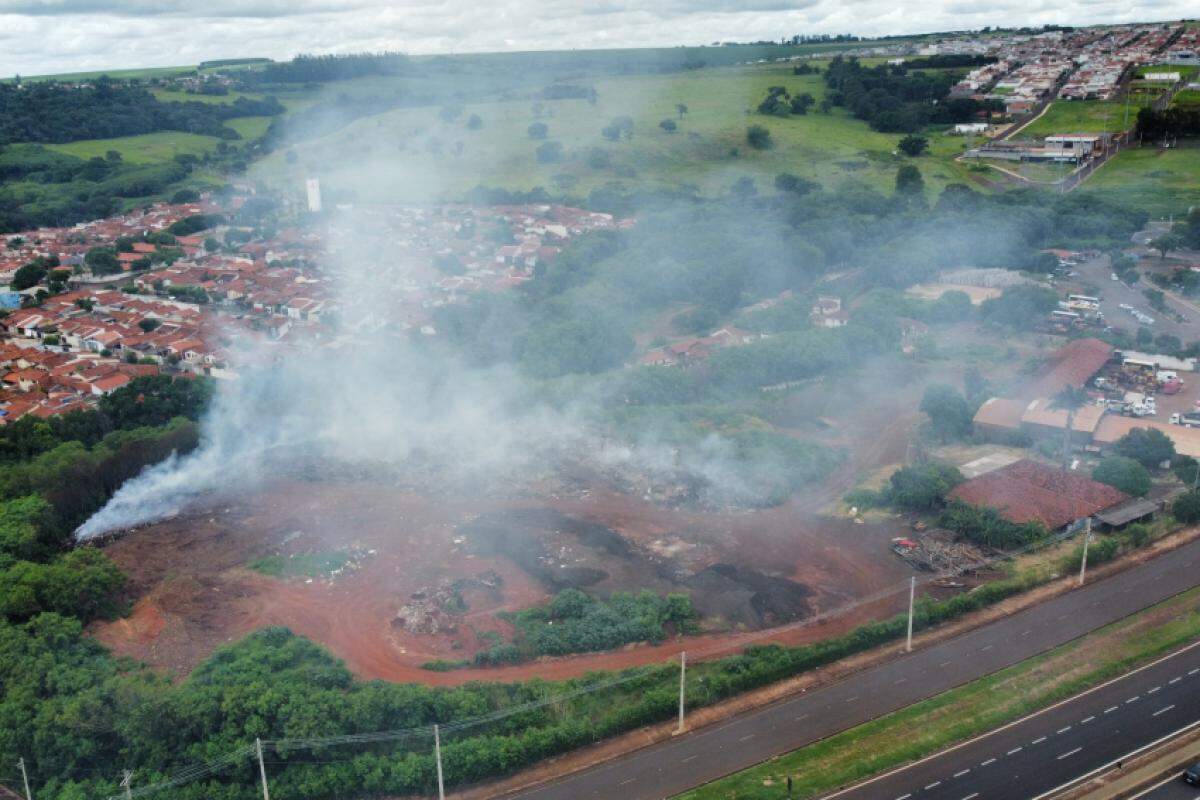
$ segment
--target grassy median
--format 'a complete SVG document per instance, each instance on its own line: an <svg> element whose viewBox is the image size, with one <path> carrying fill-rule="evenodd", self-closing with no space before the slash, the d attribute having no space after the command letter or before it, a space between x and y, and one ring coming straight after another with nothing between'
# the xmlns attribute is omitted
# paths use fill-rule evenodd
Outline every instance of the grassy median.
<svg viewBox="0 0 1200 800"><path fill-rule="evenodd" d="M690 800L719 800L782 797L788 775L793 777L795 798L815 796L896 767L997 727L1128 671L1200 636L1200 587L1179 595L1047 653L765 763L678 796Z"/></svg>

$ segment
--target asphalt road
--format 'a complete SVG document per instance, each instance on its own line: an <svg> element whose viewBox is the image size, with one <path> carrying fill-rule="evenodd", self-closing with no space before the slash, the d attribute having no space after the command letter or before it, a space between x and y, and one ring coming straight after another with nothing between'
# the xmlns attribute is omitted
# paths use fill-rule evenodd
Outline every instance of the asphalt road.
<svg viewBox="0 0 1200 800"><path fill-rule="evenodd" d="M895 800L1013 800L1020 798L1035 798L1093 770L1122 759L1135 749L1168 736L1200 718L1200 645L1162 661L954 749L831 797L846 800L891 798Z"/></svg>
<svg viewBox="0 0 1200 800"><path fill-rule="evenodd" d="M1132 800L1200 800L1200 787L1191 786L1184 782L1179 775L1174 775L1165 782L1158 785L1143 793L1135 795Z"/></svg>
<svg viewBox="0 0 1200 800"><path fill-rule="evenodd" d="M1156 322L1148 328L1156 335L1167 334L1178 336L1185 344L1200 337L1200 320L1194 309L1189 308L1170 298L1165 300L1166 307L1184 316L1189 322L1179 323L1169 316L1151 307L1142 290L1157 288L1145 278L1132 287L1120 281L1112 281L1109 257L1105 256L1098 259L1086 261L1075 267L1078 278L1064 279L1059 282L1088 281L1098 286L1101 297L1100 308L1104 315L1105 323L1126 332L1135 333L1140 324L1129 312L1118 307L1122 304L1130 305L1153 318Z"/></svg>
<svg viewBox="0 0 1200 800"><path fill-rule="evenodd" d="M544 800L577 800L596 797L647 800L668 797L909 705L1062 644L1194 586L1200 583L1200 540L1155 559L934 646L848 677L841 682L750 712L540 786L506 796ZM1181 713L1179 702L1163 715Z"/></svg>

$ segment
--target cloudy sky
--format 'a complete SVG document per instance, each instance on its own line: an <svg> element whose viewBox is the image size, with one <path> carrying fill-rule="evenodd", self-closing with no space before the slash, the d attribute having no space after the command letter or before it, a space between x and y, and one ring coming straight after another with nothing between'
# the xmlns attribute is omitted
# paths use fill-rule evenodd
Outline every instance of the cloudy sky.
<svg viewBox="0 0 1200 800"><path fill-rule="evenodd" d="M299 52L352 52L388 50L422 53L701 44L719 40L747 40L803 33L891 34L973 28L991 25L1085 24L1174 19L1197 13L1194 0L903 0L441 0L47 0L0 0L0 76L136 67L184 65L215 58L254 56L286 58Z"/></svg>

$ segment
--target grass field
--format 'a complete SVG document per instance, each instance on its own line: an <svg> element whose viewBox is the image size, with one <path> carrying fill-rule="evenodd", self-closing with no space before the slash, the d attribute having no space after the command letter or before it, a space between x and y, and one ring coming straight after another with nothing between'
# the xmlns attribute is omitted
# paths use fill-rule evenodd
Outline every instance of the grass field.
<svg viewBox="0 0 1200 800"><path fill-rule="evenodd" d="M241 97L246 97L257 100L263 97L260 95L237 92L231 92L226 95L213 95L195 94L182 91L162 89L152 89L152 94L162 102L198 102L214 104L231 104Z"/></svg>
<svg viewBox="0 0 1200 800"><path fill-rule="evenodd" d="M1139 106L1136 99L1129 104L1128 115L1128 124L1126 124L1126 105L1124 101L1065 101L1061 100L1053 102L1043 115L1021 131L1016 138L1023 139L1037 139L1056 134L1116 132L1124 130L1134 123Z"/></svg>
<svg viewBox="0 0 1200 800"><path fill-rule="evenodd" d="M1200 202L1200 142L1193 140L1178 148L1164 151L1151 147L1123 150L1098 171L1077 191L1099 193L1145 209L1155 216L1178 215Z"/></svg>
<svg viewBox="0 0 1200 800"><path fill-rule="evenodd" d="M1191 105L1200 105L1200 90L1196 89L1185 89L1178 92L1172 104L1176 106Z"/></svg>
<svg viewBox="0 0 1200 800"><path fill-rule="evenodd" d="M254 116L250 117L239 117L228 120L225 124L239 133L243 140L249 141L259 138L265 134L273 119L272 117L262 116Z"/></svg>
<svg viewBox="0 0 1200 800"><path fill-rule="evenodd" d="M583 100L545 101L541 117L535 117L530 97L467 106L461 119L449 125L439 119L438 107L401 109L358 120L332 135L296 146L297 163L289 166L279 152L257 167L254 175L295 187L314 173L335 195L352 190L360 201L417 201L441 197L456 198L478 184L518 189L565 187L578 195L615 181L645 187L691 187L707 196L720 193L742 176L754 177L760 190L768 189L776 174L787 171L831 185L855 178L890 193L898 166L907 159L893 154L900 135L877 133L842 110L781 118L763 116L752 111L772 85L785 85L793 94L808 92L819 101L825 92L821 76L793 76L790 65L763 66L698 70L684 73L606 78L592 82L600 95L595 107ZM951 160L963 150L963 138L931 134L932 154L917 159L932 194L948 182L964 180L965 170ZM564 154L561 163L539 163L526 128L537 120L549 126L548 140L562 144ZM600 129L618 115L634 120L633 139L612 144L601 137ZM746 128L757 123L769 129L776 146L761 152L746 144ZM483 130L469 131L464 122L471 113L483 118ZM593 151L604 153L610 164L597 167L588 164ZM663 119L673 119L679 130L670 134L658 126ZM686 103L689 112L681 118L675 104Z"/></svg>
<svg viewBox="0 0 1200 800"><path fill-rule="evenodd" d="M105 139L86 140L62 144L47 144L48 149L86 159L95 156L103 157L110 149L119 152L124 160L131 163L156 163L170 160L175 154L188 154L199 155L214 150L219 140L215 137L178 132L160 132L151 134Z"/></svg>
<svg viewBox="0 0 1200 800"><path fill-rule="evenodd" d="M22 81L40 81L53 80L66 82L81 81L97 78L105 75L115 79L138 79L161 78L193 72L197 69L193 66L178 66L171 67L101 70L33 76L21 76ZM8 78L4 81L10 81L14 79Z"/></svg>
<svg viewBox="0 0 1200 800"><path fill-rule="evenodd" d="M685 800L750 800L782 797L780 788L791 774L798 798L815 796L922 757L1023 716L1125 672L1195 639L1200 633L1200 588L1192 590L1052 651L904 709L682 795Z"/></svg>

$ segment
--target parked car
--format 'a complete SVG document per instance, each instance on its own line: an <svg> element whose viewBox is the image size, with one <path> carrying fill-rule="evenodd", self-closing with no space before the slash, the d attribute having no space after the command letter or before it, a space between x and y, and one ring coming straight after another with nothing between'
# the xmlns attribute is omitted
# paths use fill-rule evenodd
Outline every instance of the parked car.
<svg viewBox="0 0 1200 800"><path fill-rule="evenodd" d="M1183 774L1183 779L1188 783L1194 785L1200 785L1200 763L1197 763L1186 770Z"/></svg>

